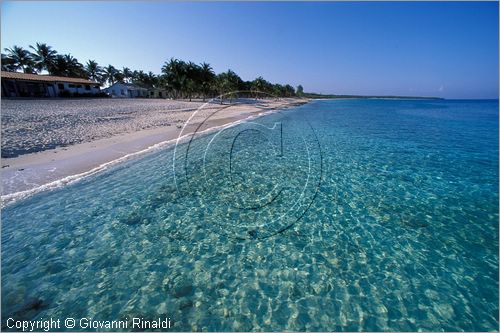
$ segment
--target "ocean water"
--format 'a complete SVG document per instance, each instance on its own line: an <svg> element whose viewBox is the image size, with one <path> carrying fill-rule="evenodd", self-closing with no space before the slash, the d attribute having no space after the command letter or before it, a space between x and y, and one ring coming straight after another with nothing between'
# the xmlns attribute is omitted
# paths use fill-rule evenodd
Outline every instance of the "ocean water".
<svg viewBox="0 0 500 333"><path fill-rule="evenodd" d="M115 320L170 318L176 331L216 330L221 331L487 331L499 329L498 241L498 101L410 100L339 100L314 102L214 132L119 165L74 184L19 201L2 208L2 328L10 316L24 321L45 318L91 318L95 320Z"/></svg>

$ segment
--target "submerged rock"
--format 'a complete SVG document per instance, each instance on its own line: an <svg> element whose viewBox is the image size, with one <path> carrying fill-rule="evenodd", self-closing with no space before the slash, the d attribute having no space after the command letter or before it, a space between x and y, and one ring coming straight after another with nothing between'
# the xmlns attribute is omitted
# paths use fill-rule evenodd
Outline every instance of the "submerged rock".
<svg viewBox="0 0 500 333"><path fill-rule="evenodd" d="M47 308L49 306L48 305L43 299L39 298L31 298L12 314L12 317L16 319L29 319L35 316L41 311Z"/></svg>
<svg viewBox="0 0 500 333"><path fill-rule="evenodd" d="M190 284L186 284L186 285L175 286L173 290L172 291L172 295L177 298L190 296L194 294L195 287L194 286Z"/></svg>
<svg viewBox="0 0 500 333"><path fill-rule="evenodd" d="M180 310L184 310L192 308L194 305L192 301L190 300L186 300L181 303L179 308Z"/></svg>

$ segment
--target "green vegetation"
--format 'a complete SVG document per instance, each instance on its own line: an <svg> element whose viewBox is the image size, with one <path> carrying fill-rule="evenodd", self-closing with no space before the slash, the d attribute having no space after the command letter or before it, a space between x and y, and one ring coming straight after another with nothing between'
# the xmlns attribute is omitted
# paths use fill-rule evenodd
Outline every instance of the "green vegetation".
<svg viewBox="0 0 500 333"><path fill-rule="evenodd" d="M302 85L298 85L297 88L296 92L297 96L299 96L303 97L304 95L304 91Z"/></svg>
<svg viewBox="0 0 500 333"><path fill-rule="evenodd" d="M44 43L38 43L34 46L29 45L30 51L18 46L10 48L5 48L6 54L1 53L1 71L21 71L25 73L40 74L45 71L51 75L71 77L78 77L92 80L99 83L111 85L118 82L134 84L146 88L157 88L167 90L170 96L175 99L180 98L200 98L204 99L222 95L230 99L236 97L231 92L240 91L239 96L259 98L263 93L278 97L291 97L296 96L295 88L288 84L272 84L260 76L252 81L244 81L232 70L216 74L208 63L197 64L173 58L166 62L161 69L161 74L147 73L141 70L132 70L126 67L120 70L111 65L101 67L95 60L90 60L83 64L70 54L61 55L50 46Z"/></svg>
<svg viewBox="0 0 500 333"><path fill-rule="evenodd" d="M223 95L230 100L235 97L232 92L238 91L240 96L259 98L263 93L279 97L296 97L320 99L351 98L381 98L404 99L440 99L433 97L394 96L369 96L305 93L302 85L298 85L296 91L290 84L272 84L260 76L252 81L244 81L232 70L216 74L208 63L197 64L173 58L166 62L161 69L161 74L157 75L151 72L146 73L141 70L132 70L126 67L120 70L111 65L100 67L96 61L90 60L83 64L70 54L61 55L50 46L44 43L36 43L36 46L28 46L32 51L16 46L5 48L6 54L1 53L1 71L21 71L25 73L40 74L45 71L51 75L86 78L102 84L107 84L111 85L118 82L134 84L141 87L165 89L173 99L184 98L201 98L205 99Z"/></svg>

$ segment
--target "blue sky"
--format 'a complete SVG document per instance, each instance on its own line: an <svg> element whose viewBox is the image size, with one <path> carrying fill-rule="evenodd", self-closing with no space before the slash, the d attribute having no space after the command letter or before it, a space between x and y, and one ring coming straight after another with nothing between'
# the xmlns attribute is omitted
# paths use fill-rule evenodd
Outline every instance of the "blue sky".
<svg viewBox="0 0 500 333"><path fill-rule="evenodd" d="M46 42L61 53L70 53L82 62L93 59L102 65L110 64L159 73L164 62L172 57L198 62L207 61L218 72L231 68L247 81L261 75L269 81L303 85L305 90L324 93L439 96L449 98L498 98L498 2L385 2L380 3L364 2L307 3L299 2L187 3L165 2L4 2L1 14L1 49L15 45L27 47L37 42Z"/></svg>

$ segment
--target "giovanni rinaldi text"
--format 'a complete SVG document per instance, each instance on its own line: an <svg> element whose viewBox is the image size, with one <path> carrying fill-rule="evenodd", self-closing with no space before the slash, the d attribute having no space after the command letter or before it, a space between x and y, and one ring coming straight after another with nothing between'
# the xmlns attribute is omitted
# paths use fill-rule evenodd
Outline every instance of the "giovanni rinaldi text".
<svg viewBox="0 0 500 333"><path fill-rule="evenodd" d="M25 332L58 330L78 328L85 329L138 329L142 330L151 329L170 329L172 326L172 322L170 318L158 318L154 319L136 318L126 318L122 320L96 320L92 318L81 318L77 319L71 318L67 318L63 320L50 318L46 319L32 320L28 321L24 320L17 320L13 318L8 318L6 324L9 329L14 329Z"/></svg>

